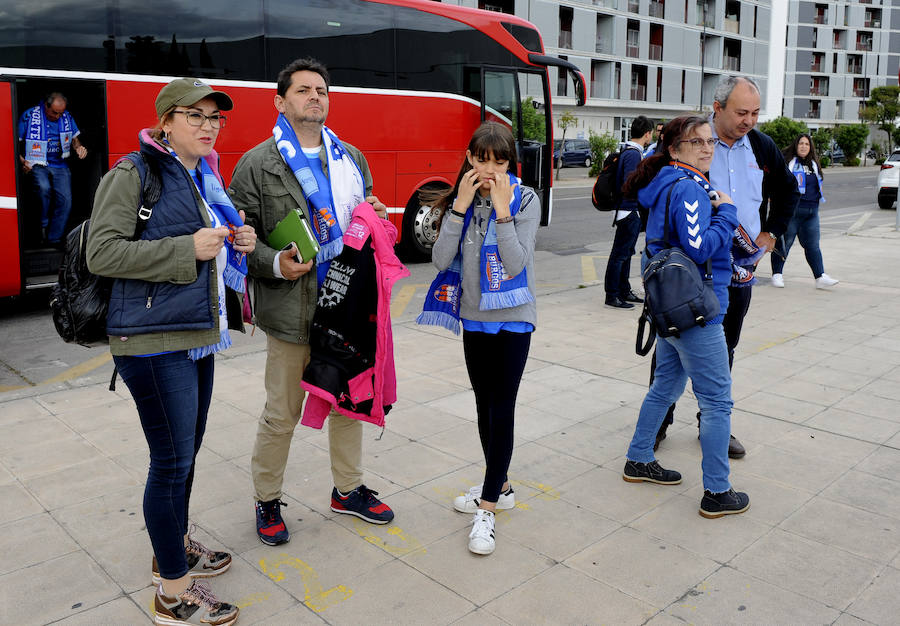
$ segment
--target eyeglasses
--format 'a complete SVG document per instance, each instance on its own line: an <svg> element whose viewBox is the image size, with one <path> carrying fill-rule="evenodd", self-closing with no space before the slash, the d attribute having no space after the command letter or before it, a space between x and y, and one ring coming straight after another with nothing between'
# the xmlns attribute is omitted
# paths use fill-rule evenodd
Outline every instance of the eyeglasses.
<svg viewBox="0 0 900 626"><path fill-rule="evenodd" d="M695 137L690 139L682 140L678 143L690 143L694 148L698 148L704 145L704 144L709 147L713 147L717 144L717 139L715 138L704 139Z"/></svg>
<svg viewBox="0 0 900 626"><path fill-rule="evenodd" d="M181 113L185 115L188 124L195 127L201 127L204 123L205 120L209 120L211 128L220 129L225 127L226 123L226 116L217 113L209 116L196 111L176 110L173 113Z"/></svg>

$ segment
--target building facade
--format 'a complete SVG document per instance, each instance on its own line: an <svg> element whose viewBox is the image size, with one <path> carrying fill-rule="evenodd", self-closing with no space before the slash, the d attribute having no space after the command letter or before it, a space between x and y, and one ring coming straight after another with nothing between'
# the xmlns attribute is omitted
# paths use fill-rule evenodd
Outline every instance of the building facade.
<svg viewBox="0 0 900 626"><path fill-rule="evenodd" d="M586 138L590 130L615 134L624 139L632 119L640 113L654 119L669 119L684 113L711 110L715 86L723 75L736 74L753 78L765 93L768 75L771 2L766 0L446 0L456 4L512 13L535 24L541 32L546 54L565 58L581 69L587 81L588 95L586 107L575 107L573 87L564 74L551 67L554 119L569 110L578 118L578 125L566 135ZM542 93L528 93L538 101L542 100Z"/></svg>
<svg viewBox="0 0 900 626"><path fill-rule="evenodd" d="M785 60L785 77L782 111L785 116L804 121L812 128L859 121L859 112L875 86L897 85L900 68L900 0L849 0L822 2L811 0L793 0L788 7Z"/></svg>

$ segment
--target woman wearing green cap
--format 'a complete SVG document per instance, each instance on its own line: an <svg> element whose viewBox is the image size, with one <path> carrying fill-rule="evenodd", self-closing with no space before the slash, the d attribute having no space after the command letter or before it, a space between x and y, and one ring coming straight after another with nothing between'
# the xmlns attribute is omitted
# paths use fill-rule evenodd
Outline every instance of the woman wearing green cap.
<svg viewBox="0 0 900 626"><path fill-rule="evenodd" d="M196 79L183 78L164 86L156 99L157 126L140 132L140 151L120 160L103 178L96 193L87 248L87 265L93 273L114 278L107 321L111 352L120 375L133 396L149 448L150 464L143 500L144 518L153 549L152 576L156 584L155 617L156 624L201 623L222 626L235 622L239 608L218 600L201 578L219 575L230 567L231 555L210 550L189 535L188 508L196 457L205 430L213 385L214 354L230 346L229 328L243 331L239 294L245 290L246 255L255 249L256 235L231 204L218 171L218 158L213 148L226 119L222 112L233 109L232 98ZM161 180L161 193L147 219L143 193L146 180Z"/></svg>

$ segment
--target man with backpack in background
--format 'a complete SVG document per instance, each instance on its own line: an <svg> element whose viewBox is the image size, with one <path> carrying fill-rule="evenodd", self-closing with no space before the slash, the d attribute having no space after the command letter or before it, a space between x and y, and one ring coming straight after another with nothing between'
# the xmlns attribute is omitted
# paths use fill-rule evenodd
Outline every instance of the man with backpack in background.
<svg viewBox="0 0 900 626"><path fill-rule="evenodd" d="M613 308L630 309L634 307L634 303L640 303L644 300L632 290L629 280L631 257L634 253L638 236L642 229L642 219L639 213L637 199L628 199L621 197L621 189L629 175L635 170L642 159L643 152L651 142L653 123L642 115L634 119L630 128L630 138L621 150L617 166L616 182L619 200L614 221L616 229L607 265L604 282L606 295L605 304Z"/></svg>

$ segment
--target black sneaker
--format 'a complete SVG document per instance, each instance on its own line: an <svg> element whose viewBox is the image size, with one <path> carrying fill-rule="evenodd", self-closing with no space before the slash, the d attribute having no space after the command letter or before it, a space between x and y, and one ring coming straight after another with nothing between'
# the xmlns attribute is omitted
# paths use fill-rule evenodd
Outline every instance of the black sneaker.
<svg viewBox="0 0 900 626"><path fill-rule="evenodd" d="M662 468L656 460L649 463L641 463L627 460L623 472L623 479L628 482L649 482L666 485L672 485L681 483L682 477L679 472Z"/></svg>
<svg viewBox="0 0 900 626"><path fill-rule="evenodd" d="M721 517L725 515L736 514L742 513L749 509L750 503L749 496L743 492L735 492L733 488L726 492L714 494L707 490L704 493L699 510L699 514L706 518L712 519Z"/></svg>
<svg viewBox="0 0 900 626"><path fill-rule="evenodd" d="M290 534L286 527L280 512L280 506L287 506L287 504L277 499L269 501L256 501L256 514L257 534L260 540L265 544L273 546L287 543L290 539Z"/></svg>
<svg viewBox="0 0 900 626"><path fill-rule="evenodd" d="M370 490L365 485L361 485L346 495L341 495L337 489L333 488L331 499L331 510L338 513L354 515L368 522L375 524L386 524L394 518L394 514L388 505L379 500L376 496L377 492Z"/></svg>

